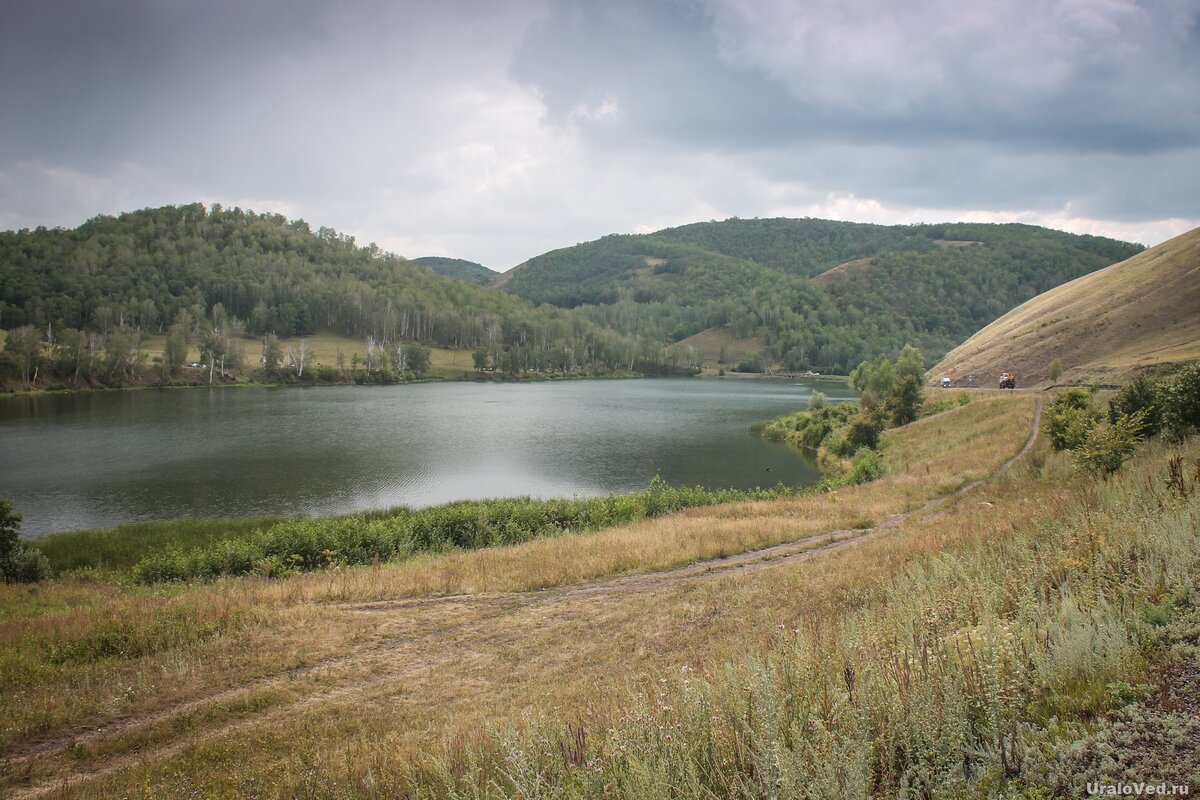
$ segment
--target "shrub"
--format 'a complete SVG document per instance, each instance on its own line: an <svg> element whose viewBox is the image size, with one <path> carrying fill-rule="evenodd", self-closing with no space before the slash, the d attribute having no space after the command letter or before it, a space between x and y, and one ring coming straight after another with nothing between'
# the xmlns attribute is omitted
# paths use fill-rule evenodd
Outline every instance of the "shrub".
<svg viewBox="0 0 1200 800"><path fill-rule="evenodd" d="M1163 384L1161 393L1162 411L1162 426L1165 437L1173 441L1181 441L1200 427L1200 362L1194 362L1181 370Z"/></svg>
<svg viewBox="0 0 1200 800"><path fill-rule="evenodd" d="M1071 450L1080 447L1086 440L1089 434L1099 421L1100 416L1092 404L1093 393L1086 389L1068 389L1057 394L1047 413L1047 432L1055 451Z"/></svg>
<svg viewBox="0 0 1200 800"><path fill-rule="evenodd" d="M1121 418L1140 412L1144 414L1144 423L1143 432L1148 436L1156 435L1162 430L1162 400L1163 388L1160 382L1146 375L1139 375L1122 386L1108 402L1108 422L1115 423Z"/></svg>
<svg viewBox="0 0 1200 800"><path fill-rule="evenodd" d="M6 582L20 583L35 582L50 577L51 571L48 559L36 549L22 543L0 556L0 572Z"/></svg>
<svg viewBox="0 0 1200 800"><path fill-rule="evenodd" d="M1076 469L1085 472L1105 478L1117 471L1134 452L1144 426L1145 412L1138 412L1132 415L1122 417L1114 423L1094 427L1088 434L1086 439L1074 452Z"/></svg>
<svg viewBox="0 0 1200 800"><path fill-rule="evenodd" d="M860 448L878 448L880 438L885 426L884 420L880 414L872 410L864 409L851 418L845 429L845 441L856 450Z"/></svg>
<svg viewBox="0 0 1200 800"><path fill-rule="evenodd" d="M872 481L880 477L884 473L878 451L867 447L862 447L854 455L851 469L845 481L850 484L860 484Z"/></svg>
<svg viewBox="0 0 1200 800"><path fill-rule="evenodd" d="M15 511L10 501L0 498L0 577L6 582L33 582L48 577L50 573L49 560L37 550L20 541L19 536L19 528L22 516Z"/></svg>

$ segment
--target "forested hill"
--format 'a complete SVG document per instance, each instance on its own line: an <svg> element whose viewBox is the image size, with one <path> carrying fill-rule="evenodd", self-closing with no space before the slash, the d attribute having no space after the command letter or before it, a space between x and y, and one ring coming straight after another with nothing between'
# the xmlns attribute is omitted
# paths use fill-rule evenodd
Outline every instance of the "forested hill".
<svg viewBox="0 0 1200 800"><path fill-rule="evenodd" d="M897 352L906 341L917 344L935 359L1008 310L1048 289L1136 254L1142 246L1098 237L1075 235L1029 225L961 224L888 226L809 219L732 220L700 223L643 235L616 235L539 256L502 275L492 285L532 301L572 308L606 327L646 339L678 341L708 329L728 326L733 337L763 336L766 357L787 368L845 372L867 357Z"/></svg>
<svg viewBox="0 0 1200 800"><path fill-rule="evenodd" d="M453 347L488 348L498 364L502 351L510 353L510 361L534 368L571 368L585 363L628 368L643 356L635 341L568 312L546 307L536 308L524 299L444 276L371 245L361 247L351 238L324 227L314 232L303 220L290 221L280 215L191 204L97 217L72 230L42 228L0 233L0 329L31 325L39 331L68 328L106 333L112 328L155 333L166 331L184 310L193 321L211 318L219 304L221 318L238 318L248 334L300 335L322 328L384 342L407 339Z"/></svg>
<svg viewBox="0 0 1200 800"><path fill-rule="evenodd" d="M427 267L442 275L458 278L483 285L487 284L499 276L496 272L478 263L463 259L431 256L412 259L414 263Z"/></svg>
<svg viewBox="0 0 1200 800"><path fill-rule="evenodd" d="M277 215L195 204L97 217L74 230L44 229L0 233L0 329L30 325L43 332L67 328L104 334L111 330L163 333L183 315L195 321L230 318L246 334L304 335L323 329L384 342L411 340L451 347L489 349L493 364L509 364L514 369L571 369L584 365L653 371L669 363L699 363L686 344L667 354L663 346L715 328L723 336L752 337L764 360L791 369L846 373L864 359L895 353L910 341L935 360L989 322L1043 291L1131 256L1141 246L1022 225L945 224L892 227L807 219L743 220L695 224L639 236L617 235L539 256L492 281L491 288L449 277L333 231ZM436 259L440 270L480 267L451 259Z"/></svg>

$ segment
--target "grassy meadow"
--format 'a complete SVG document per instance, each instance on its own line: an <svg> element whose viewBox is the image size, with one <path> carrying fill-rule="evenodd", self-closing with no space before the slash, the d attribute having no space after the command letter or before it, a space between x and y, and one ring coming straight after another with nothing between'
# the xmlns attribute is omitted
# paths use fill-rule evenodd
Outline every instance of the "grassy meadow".
<svg viewBox="0 0 1200 800"><path fill-rule="evenodd" d="M1107 483L1079 476L1041 440L1007 472L989 477L1023 447L1033 424L1034 395L981 392L975 401L885 434L883 479L825 494L708 506L592 532L280 578L248 577L142 586L88 574L29 586L0 585L0 790L13 797L478 797L999 796L1049 797L1076 794L1117 713L1175 714L1154 704L1165 652L1195 659L1200 474L1174 487L1168 461L1200 465L1200 444L1149 445ZM785 549L739 558L735 554L774 545Z"/></svg>
<svg viewBox="0 0 1200 800"><path fill-rule="evenodd" d="M342 353L348 369L355 354L359 356L360 361L365 360L366 340L361 338L353 338L327 331L322 331L310 336L281 339L280 343L285 355L289 349L296 351L302 339L313 354L313 367L336 367L338 352ZM472 351L430 347L430 377L461 378L465 372L473 371ZM245 362L248 367L257 367L262 356L263 342L262 337L247 337L239 341L245 354ZM142 349L151 360L162 355L167 335L145 335L142 340ZM197 363L201 360L199 351L193 343L188 356L188 363Z"/></svg>
<svg viewBox="0 0 1200 800"><path fill-rule="evenodd" d="M729 327L718 327L704 330L680 341L672 346L674 352L685 358L689 350L699 355L699 362L703 365L702 374L715 376L722 369L730 372L740 362L755 356L761 357L767 350L765 339L761 334L736 339ZM725 355L725 363L719 362L723 350Z"/></svg>

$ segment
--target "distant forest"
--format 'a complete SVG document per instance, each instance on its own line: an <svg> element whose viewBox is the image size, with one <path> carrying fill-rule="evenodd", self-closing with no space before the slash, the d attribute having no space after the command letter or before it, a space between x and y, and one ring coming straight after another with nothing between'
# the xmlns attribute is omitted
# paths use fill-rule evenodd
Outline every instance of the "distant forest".
<svg viewBox="0 0 1200 800"><path fill-rule="evenodd" d="M763 335L769 357L789 369L847 373L862 361L884 354L894 357L907 342L918 346L934 361L983 326L1038 293L1141 252L1141 245L1017 224L956 224L887 226L808 219L733 220L700 223L644 235L614 235L533 258L500 280L505 290L535 302L569 308L610 329L644 339L676 342L706 329L728 326L736 337Z"/></svg>

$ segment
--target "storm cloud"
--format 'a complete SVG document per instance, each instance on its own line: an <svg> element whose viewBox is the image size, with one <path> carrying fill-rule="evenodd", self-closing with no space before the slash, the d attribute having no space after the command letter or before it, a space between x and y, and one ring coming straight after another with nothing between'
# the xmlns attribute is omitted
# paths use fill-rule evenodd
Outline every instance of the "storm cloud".
<svg viewBox="0 0 1200 800"><path fill-rule="evenodd" d="M923 0L898 5L877 0L741 0L422 2L181 2L170 0L10 1L1 6L0 228L78 224L94 214L199 200L276 211L338 228L405 255L450 254L504 269L545 250L604 235L726 216L817 216L889 223L959 219L1021 221L1154 243L1200 224L1200 196L1191 185L1200 169L1200 7L1190 0L955 3Z"/></svg>

